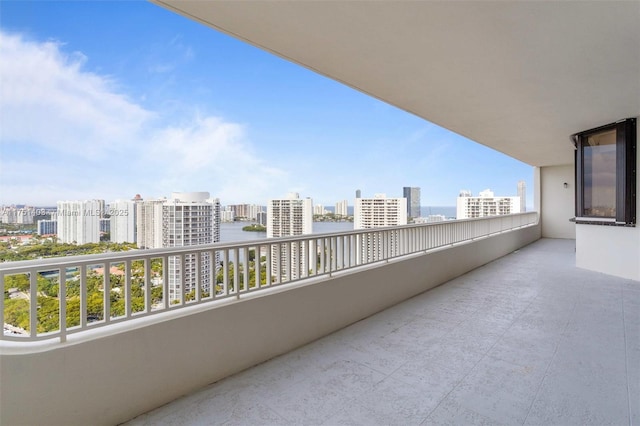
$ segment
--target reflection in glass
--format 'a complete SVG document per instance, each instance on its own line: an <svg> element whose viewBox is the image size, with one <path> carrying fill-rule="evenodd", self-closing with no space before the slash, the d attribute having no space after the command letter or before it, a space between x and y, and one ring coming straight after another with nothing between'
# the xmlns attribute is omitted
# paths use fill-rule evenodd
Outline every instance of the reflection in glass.
<svg viewBox="0 0 640 426"><path fill-rule="evenodd" d="M616 130L612 129L589 136L583 150L584 178L584 216L607 217L616 217Z"/></svg>

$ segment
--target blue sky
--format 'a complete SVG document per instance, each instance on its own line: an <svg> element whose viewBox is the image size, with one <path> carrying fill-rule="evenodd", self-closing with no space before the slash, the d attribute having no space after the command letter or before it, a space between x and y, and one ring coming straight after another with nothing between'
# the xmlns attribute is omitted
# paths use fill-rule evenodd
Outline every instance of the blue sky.
<svg viewBox="0 0 640 426"><path fill-rule="evenodd" d="M102 198L107 202L140 194L145 198L168 196L174 191L208 191L223 204L250 203L262 204L293 191L328 207L345 198L352 204L356 188L365 196L382 193L402 197L402 186L421 186L422 205L453 206L460 189L469 189L475 194L489 187L498 195L516 195L517 180L526 180L528 190L527 205L533 205L533 168L400 110L148 2L117 1L1 1L0 6L0 204L54 205L57 200Z"/></svg>

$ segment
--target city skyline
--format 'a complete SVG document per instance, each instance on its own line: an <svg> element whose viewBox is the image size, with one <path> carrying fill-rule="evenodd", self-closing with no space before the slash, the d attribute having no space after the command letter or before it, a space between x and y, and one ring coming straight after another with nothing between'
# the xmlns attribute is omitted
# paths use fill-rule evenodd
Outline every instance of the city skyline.
<svg viewBox="0 0 640 426"><path fill-rule="evenodd" d="M97 197L91 197L84 199L71 200L71 199L58 200L51 205L39 204L29 204L20 202L9 204L0 204L0 212L3 209L27 209L36 209L40 208L49 209L55 209L57 203L62 201L67 202L98 201L103 202L107 207L124 200L129 201L143 200L150 201L163 201L171 198L165 195L159 197L145 198L136 193L136 196L129 198L123 197L113 200ZM353 210L357 203L357 197L353 197L350 204L348 199L342 200L337 200L333 203L326 205L319 203L313 202L314 208L318 206L322 207L326 210L335 210L337 205L346 202L346 206ZM245 206L258 207L266 209L272 197L264 203L250 203L246 202L230 203L225 203L224 200L220 200L221 207L228 207ZM454 198L455 202L449 205L432 205L421 203L419 208L444 207L450 207L455 208L457 203L457 199L462 192L466 192L468 190L459 190L458 195ZM410 197L398 196L397 198L407 198L408 202ZM474 191L469 191L469 196L473 195ZM289 193L279 198L286 198ZM478 191L477 194L479 194L484 191ZM371 196L374 196L381 193L376 193ZM314 197L304 197L313 199ZM105 210L106 214L110 211ZM0 217L0 223L2 222Z"/></svg>
<svg viewBox="0 0 640 426"><path fill-rule="evenodd" d="M404 186L422 187L422 206L453 206L460 188L470 188L475 194L488 186L501 195L516 195L516 182L523 180L533 188L533 168L347 87L146 2L3 2L0 32L0 128L0 204L54 205L60 199L93 199L97 192L110 201L140 192L147 200L171 191L206 190L226 204L250 203L261 204L292 191L311 195L318 204L332 206L338 199L352 200L356 187L366 195L381 192L400 197ZM157 24L150 28L140 23L152 18ZM532 205L532 197L528 194L527 205Z"/></svg>

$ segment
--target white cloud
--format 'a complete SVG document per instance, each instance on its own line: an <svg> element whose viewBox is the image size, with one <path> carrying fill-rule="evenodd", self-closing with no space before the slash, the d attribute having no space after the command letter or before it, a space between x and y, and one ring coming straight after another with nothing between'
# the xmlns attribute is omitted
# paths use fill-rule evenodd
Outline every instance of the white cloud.
<svg viewBox="0 0 640 426"><path fill-rule="evenodd" d="M272 196L271 192L285 184L288 174L280 169L269 166L259 159L259 155L246 140L244 128L240 124L226 122L216 117L204 117L196 116L190 123L175 127L168 127L156 133L152 143L152 161L146 164L152 168L156 162L166 165L168 172L161 186L178 190L209 190L213 196L220 197L223 204L247 202L256 202L263 203Z"/></svg>
<svg viewBox="0 0 640 426"><path fill-rule="evenodd" d="M58 152L69 153L89 159L121 146L121 142L129 140L153 114L128 100L126 96L115 92L113 83L107 78L82 70L87 60L80 52L69 55L62 52L60 43L53 42L39 43L28 41L19 36L0 33L0 80L2 84L0 90L0 104L3 144L35 144Z"/></svg>
<svg viewBox="0 0 640 426"><path fill-rule="evenodd" d="M94 198L117 199L140 193L146 197L169 195L173 191L209 191L224 203L239 202L265 202L274 192L279 194L289 175L283 171L265 164L246 137L244 126L220 118L197 114L185 123L160 122L164 111L151 111L137 104L126 94L118 92L117 82L113 78L85 71L89 58L80 53L65 54L62 43L30 41L21 36L0 32L0 203L50 204L60 199Z"/></svg>

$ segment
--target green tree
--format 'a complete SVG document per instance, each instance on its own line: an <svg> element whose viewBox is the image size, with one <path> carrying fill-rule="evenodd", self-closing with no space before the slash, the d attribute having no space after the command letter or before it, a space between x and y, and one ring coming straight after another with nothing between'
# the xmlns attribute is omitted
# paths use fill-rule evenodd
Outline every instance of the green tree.
<svg viewBox="0 0 640 426"><path fill-rule="evenodd" d="M22 328L29 331L29 301L24 299L9 299L4 301L4 322L11 325Z"/></svg>
<svg viewBox="0 0 640 426"><path fill-rule="evenodd" d="M11 275L5 276L5 288L9 289L13 288L17 288L18 291L24 292L28 292L30 288L30 282L28 274L17 274L15 275Z"/></svg>

